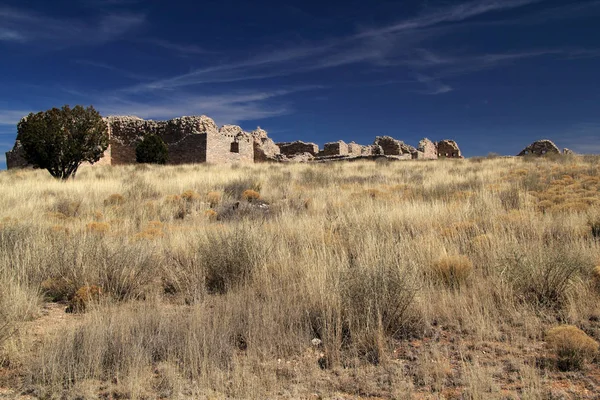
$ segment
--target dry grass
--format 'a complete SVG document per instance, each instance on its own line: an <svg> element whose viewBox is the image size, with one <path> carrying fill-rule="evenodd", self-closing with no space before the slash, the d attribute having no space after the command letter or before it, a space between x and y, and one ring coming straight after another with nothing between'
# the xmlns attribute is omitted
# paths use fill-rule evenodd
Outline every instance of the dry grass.
<svg viewBox="0 0 600 400"><path fill-rule="evenodd" d="M547 332L546 339L549 346L556 354L558 366L562 371L579 370L583 368L585 362L594 358L598 352L599 344L580 329L571 325L563 325L551 329Z"/></svg>
<svg viewBox="0 0 600 400"><path fill-rule="evenodd" d="M509 159L492 157L471 162L467 160L421 162L306 165L93 167L82 169L75 181L57 182L41 171L0 172L0 298L1 384L43 398L366 398L593 398L589 388L600 389L598 365L586 355L587 369L567 375L544 361L546 332L558 322L582 327L595 341L600 337L599 243L600 165L599 158ZM77 315L68 314L59 330L33 335L25 328L41 309L41 302L74 300L80 287L102 290L101 299Z"/></svg>

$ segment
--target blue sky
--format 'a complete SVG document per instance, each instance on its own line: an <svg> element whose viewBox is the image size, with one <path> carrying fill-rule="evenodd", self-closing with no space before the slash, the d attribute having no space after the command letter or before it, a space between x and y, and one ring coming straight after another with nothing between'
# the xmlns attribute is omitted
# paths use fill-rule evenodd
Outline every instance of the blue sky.
<svg viewBox="0 0 600 400"><path fill-rule="evenodd" d="M6 166L3 153L13 146L17 121L25 114L67 104L93 105L104 115L135 115L145 118L163 119L185 115L209 115L219 124L236 123L246 129L263 126L276 141L301 140L323 143L340 139L369 145L376 135L390 135L414 145L421 138L457 140L465 155L514 154L535 139L547 138L581 153L600 152L600 0L409 0L405 1L221 0L192 1L126 0L0 0L0 168Z"/></svg>

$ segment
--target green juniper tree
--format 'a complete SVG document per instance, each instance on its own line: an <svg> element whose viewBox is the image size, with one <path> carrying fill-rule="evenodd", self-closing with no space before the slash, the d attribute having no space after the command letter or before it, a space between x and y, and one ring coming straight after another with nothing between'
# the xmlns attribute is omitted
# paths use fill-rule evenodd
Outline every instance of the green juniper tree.
<svg viewBox="0 0 600 400"><path fill-rule="evenodd" d="M36 113L31 113L18 123L18 133L17 138L23 146L25 159L36 168L47 169L53 177L65 180L72 176L74 177L79 166L84 162L95 163L102 158L109 142L107 125L98 112L91 106L87 108L78 105L71 109L67 104L60 109L56 108Z"/></svg>
<svg viewBox="0 0 600 400"><path fill-rule="evenodd" d="M158 135L154 134L150 134L145 136L136 148L136 160L138 163L142 163L165 164L168 160L168 147Z"/></svg>

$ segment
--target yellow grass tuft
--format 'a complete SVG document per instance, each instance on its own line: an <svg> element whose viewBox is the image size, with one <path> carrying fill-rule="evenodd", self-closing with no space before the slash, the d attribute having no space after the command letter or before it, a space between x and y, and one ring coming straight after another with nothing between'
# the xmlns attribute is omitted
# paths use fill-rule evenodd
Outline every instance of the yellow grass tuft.
<svg viewBox="0 0 600 400"><path fill-rule="evenodd" d="M473 270L473 263L466 255L450 255L442 257L432 264L432 270L437 279L442 283L451 288L458 288L466 282Z"/></svg>
<svg viewBox="0 0 600 400"><path fill-rule="evenodd" d="M78 289L71 300L68 309L67 307L67 312L77 313L81 312L85 312L91 303L99 300L102 293L102 289L95 285L87 285Z"/></svg>
<svg viewBox="0 0 600 400"><path fill-rule="evenodd" d="M210 209L205 211L205 216L212 219L216 219L216 218L218 215L218 213L214 210Z"/></svg>
<svg viewBox="0 0 600 400"><path fill-rule="evenodd" d="M181 198L189 202L201 200L201 196L196 192L192 190L186 190L181 194Z"/></svg>
<svg viewBox="0 0 600 400"><path fill-rule="evenodd" d="M86 230L89 232L99 234L103 234L107 233L110 229L110 224L105 222L91 222L86 225Z"/></svg>
<svg viewBox="0 0 600 400"><path fill-rule="evenodd" d="M585 332L573 325L565 325L551 328L546 335L546 341L550 349L554 351L557 358L557 365L562 371L579 370L583 368L585 362L594 358L598 352L599 345L595 340L588 336Z"/></svg>
<svg viewBox="0 0 600 400"><path fill-rule="evenodd" d="M218 205L221 201L223 195L219 192L212 191L207 193L206 199L210 206L210 207L214 207Z"/></svg>
<svg viewBox="0 0 600 400"><path fill-rule="evenodd" d="M250 189L246 189L242 194L242 199L246 200L249 202L251 202L260 199L261 196L260 195L257 191Z"/></svg>

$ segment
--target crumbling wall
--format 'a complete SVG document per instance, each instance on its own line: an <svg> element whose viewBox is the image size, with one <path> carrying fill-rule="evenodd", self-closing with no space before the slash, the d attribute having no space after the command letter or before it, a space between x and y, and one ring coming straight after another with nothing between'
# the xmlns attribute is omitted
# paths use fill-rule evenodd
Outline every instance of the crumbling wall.
<svg viewBox="0 0 600 400"><path fill-rule="evenodd" d="M354 142L352 142L348 144L348 154L352 156L357 156L362 154L362 148L364 147Z"/></svg>
<svg viewBox="0 0 600 400"><path fill-rule="evenodd" d="M326 143L323 150L319 155L324 156L339 156L337 155L346 156L349 154L349 146L344 141L340 140L341 141Z"/></svg>
<svg viewBox="0 0 600 400"><path fill-rule="evenodd" d="M417 158L428 159L438 159L438 150L436 145L430 140L424 137L419 143L417 149L420 153L418 154Z"/></svg>
<svg viewBox="0 0 600 400"><path fill-rule="evenodd" d="M259 127L250 133L253 138L254 156L254 162L279 161L281 158L281 153L280 149L271 138L269 138L266 131Z"/></svg>
<svg viewBox="0 0 600 400"><path fill-rule="evenodd" d="M218 133L217 127L213 120L205 116L183 117L165 121L144 120L136 117L126 116L124 117L110 117L106 118L109 129L112 165L132 164L136 163L135 149L144 136L154 134L160 136L169 149L169 164L176 164L206 162L207 146L207 133Z"/></svg>
<svg viewBox="0 0 600 400"><path fill-rule="evenodd" d="M217 132L208 132L206 136L207 137L206 154L206 162L215 164L238 163L250 163L254 162L254 145L253 137L248 133L243 131L239 126L229 125L225 125Z"/></svg>
<svg viewBox="0 0 600 400"><path fill-rule="evenodd" d="M401 156L407 154L414 154L417 150L412 146L405 144L403 141L397 140L389 136L377 136L374 142L374 145L378 145L382 148L385 155L397 156Z"/></svg>
<svg viewBox="0 0 600 400"><path fill-rule="evenodd" d="M24 150L20 141L16 140L15 144L12 150L6 152L6 161L7 169L16 168L20 168L27 167L28 163L24 157Z"/></svg>
<svg viewBox="0 0 600 400"><path fill-rule="evenodd" d="M531 144L522 150L517 156L527 156L525 155L541 156L547 154L561 154L559 149L552 141L545 139L547 140L542 140L536 141Z"/></svg>
<svg viewBox="0 0 600 400"><path fill-rule="evenodd" d="M437 147L438 157L445 158L463 158L460 150L457 144L454 140L442 140L436 144Z"/></svg>
<svg viewBox="0 0 600 400"><path fill-rule="evenodd" d="M292 156L298 154L306 153L310 153L312 156L316 156L319 152L319 148L317 144L313 143L306 143L302 141L296 141L294 142L289 142L277 143L277 145L280 149L281 153L287 156Z"/></svg>

